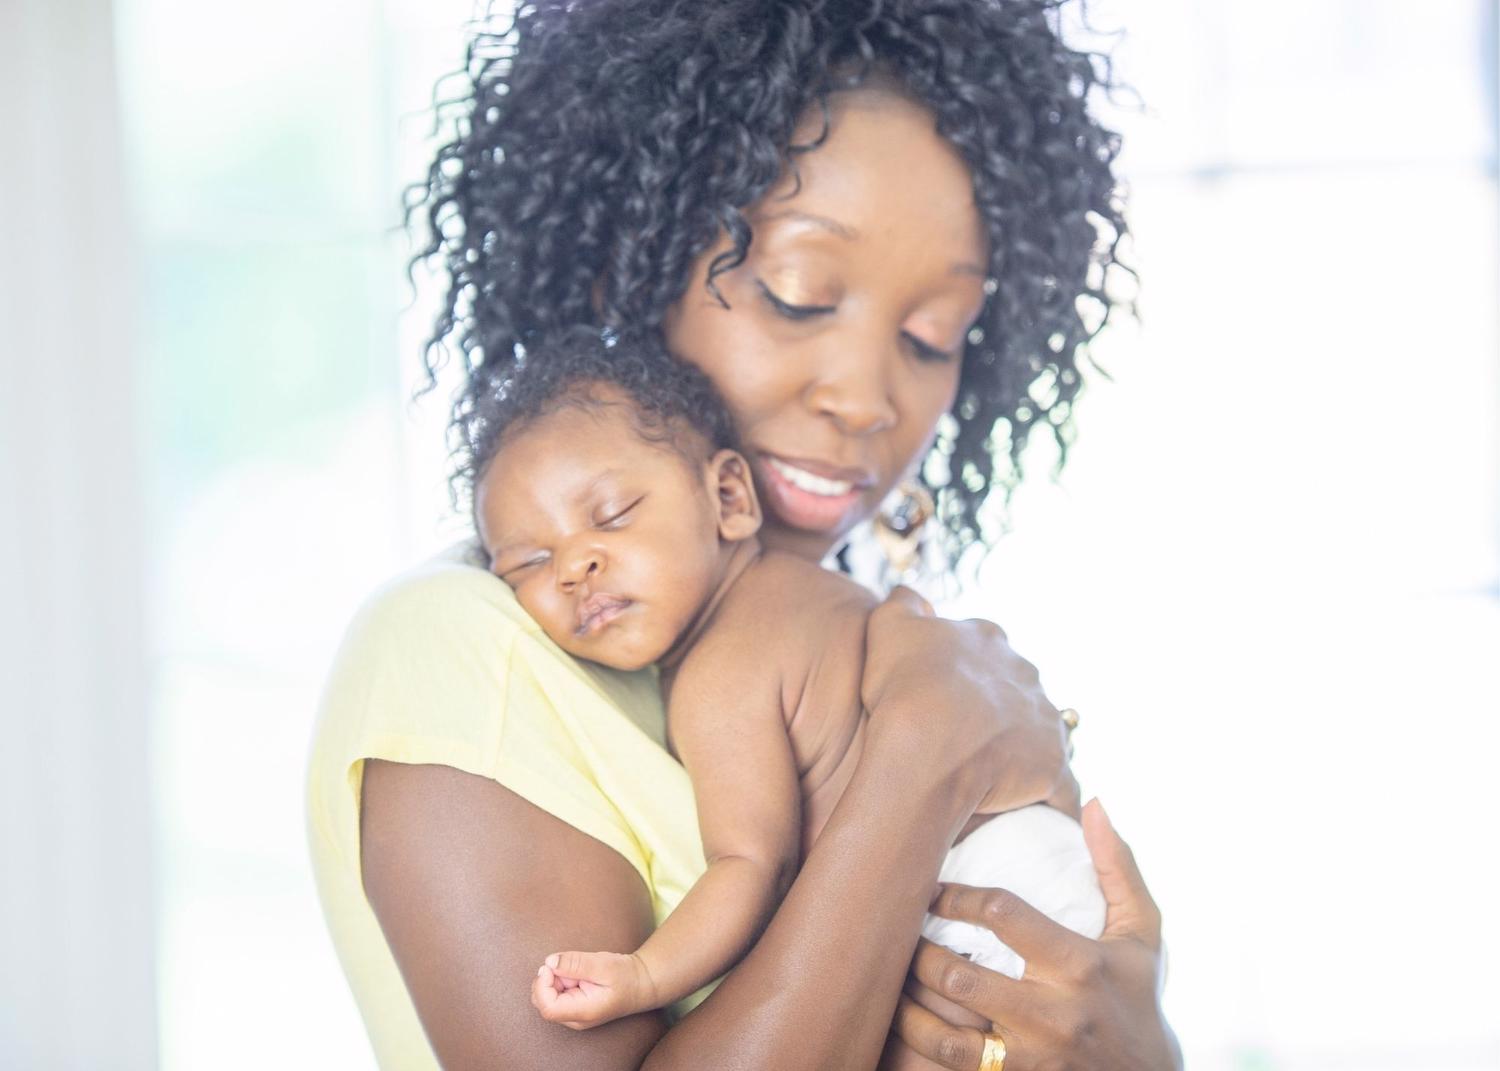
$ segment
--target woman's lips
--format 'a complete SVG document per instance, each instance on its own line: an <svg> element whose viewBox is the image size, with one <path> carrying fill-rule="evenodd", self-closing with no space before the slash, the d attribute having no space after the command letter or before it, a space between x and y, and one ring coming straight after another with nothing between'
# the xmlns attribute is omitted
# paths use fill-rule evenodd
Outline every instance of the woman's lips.
<svg viewBox="0 0 1500 1071"><path fill-rule="evenodd" d="M578 607L578 619L574 634L580 636L587 636L602 630L632 604L633 600L604 593L594 593L587 597Z"/></svg>
<svg viewBox="0 0 1500 1071"><path fill-rule="evenodd" d="M867 489L875 484L874 477L864 471L797 459L788 459L762 452L758 455L760 483L773 513L785 523L796 528L820 531L836 530L843 525L851 510L857 507Z"/></svg>

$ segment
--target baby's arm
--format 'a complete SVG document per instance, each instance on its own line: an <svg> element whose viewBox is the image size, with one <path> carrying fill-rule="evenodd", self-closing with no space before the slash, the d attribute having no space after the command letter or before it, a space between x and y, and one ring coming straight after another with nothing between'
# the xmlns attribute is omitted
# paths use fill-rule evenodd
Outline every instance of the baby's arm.
<svg viewBox="0 0 1500 1071"><path fill-rule="evenodd" d="M671 695L669 720L674 745L693 783L707 869L670 915L633 954L568 952L549 955L533 985L533 1002L545 1018L581 1029L679 1001L727 971L749 950L795 877L800 847L800 794L797 773L781 707L778 673L758 653L765 649L749 642L730 644L711 636L689 655L682 666Z"/></svg>

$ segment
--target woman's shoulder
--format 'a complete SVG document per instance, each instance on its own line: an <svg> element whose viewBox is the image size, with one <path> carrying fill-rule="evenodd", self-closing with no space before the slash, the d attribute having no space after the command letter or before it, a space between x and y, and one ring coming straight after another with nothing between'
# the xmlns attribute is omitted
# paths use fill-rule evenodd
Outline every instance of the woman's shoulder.
<svg viewBox="0 0 1500 1071"><path fill-rule="evenodd" d="M371 739L444 740L478 748L493 758L503 737L510 749L570 736L570 724L585 724L593 731L625 718L652 730L660 719L660 702L653 675L617 675L576 661L555 645L521 606L509 586L462 555L460 547L385 583L356 612L330 669L321 704L320 733L345 737L350 747L369 747Z"/></svg>
<svg viewBox="0 0 1500 1071"><path fill-rule="evenodd" d="M383 584L357 610L333 659L320 702L317 747L338 753L341 762L352 754L419 762L442 762L468 769L488 767L504 721L513 716L511 699L517 674L529 678L528 666L547 661L547 647L528 638L541 633L503 581L452 552L430 561ZM525 704L518 716L542 716L537 704Z"/></svg>
<svg viewBox="0 0 1500 1071"><path fill-rule="evenodd" d="M345 648L367 644L409 643L425 648L454 643L467 648L479 641L488 645L498 638L540 631L504 582L476 564L462 544L378 587L357 611L345 636Z"/></svg>

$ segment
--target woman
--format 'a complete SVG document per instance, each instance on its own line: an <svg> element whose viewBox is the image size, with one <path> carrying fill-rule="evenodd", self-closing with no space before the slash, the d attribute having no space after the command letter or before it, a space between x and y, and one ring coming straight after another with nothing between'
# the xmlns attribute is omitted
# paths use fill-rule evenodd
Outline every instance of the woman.
<svg viewBox="0 0 1500 1071"><path fill-rule="evenodd" d="M766 542L819 561L923 462L954 551L979 537L978 506L1040 421L1061 438L1079 382L1076 359L1109 308L1102 281L1123 228L1110 169L1116 144L1083 109L1095 71L1051 32L1052 4L1028 0L790 1L552 0L523 6L511 33L480 38L471 54L472 92L458 138L441 152L422 197L452 281L432 352L456 342L469 373L453 417L462 470L473 400L501 385L528 340L562 324L661 325L673 351L707 371L731 408L766 506ZM1074 937L1000 890L946 889L934 910L988 925L1029 960L1026 978L1015 983L916 939L940 859L978 805L996 811L1044 799L1076 806L1057 712L996 627L940 621L910 592L898 592L872 616L862 692L872 723L857 774L771 924L741 964L686 1017L636 1016L580 1035L541 1021L526 998L531 974L552 948L635 948L702 868L686 778L662 748L653 680L582 667L546 644L497 579L471 565L448 563L407 578L376 598L352 627L329 687L309 778L312 843L325 912L385 1067L793 1068L946 1067L1011 1067L1159 1068L1180 1060L1159 1008L1159 917L1130 856L1095 805L1083 817L1111 910L1101 942ZM989 434L1002 419L1011 437L998 474Z"/></svg>

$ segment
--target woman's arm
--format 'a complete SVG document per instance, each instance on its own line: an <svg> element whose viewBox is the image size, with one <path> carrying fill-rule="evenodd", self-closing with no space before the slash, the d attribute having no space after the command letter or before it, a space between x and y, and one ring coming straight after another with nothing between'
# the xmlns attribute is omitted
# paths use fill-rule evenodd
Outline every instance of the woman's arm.
<svg viewBox="0 0 1500 1071"><path fill-rule="evenodd" d="M555 1068L559 1062L593 1068L872 1068L876 1063L899 995L942 856L989 787L1004 781L1016 790L1015 806L1049 796L1058 784L1063 748L1060 725L994 704L994 635L971 625L926 621L932 627L902 628L910 656L944 671L878 683L864 755L852 781L761 940L707 1001L668 1032L661 1014L632 1016L581 1034L542 1020L528 1002L530 981L543 957L558 947L634 950L651 930L650 898L635 871L616 853L486 779L442 767L368 763L363 787L362 854L365 887L435 1051L446 1068ZM886 603L871 615L872 635L924 614L921 603L908 593Z"/></svg>
<svg viewBox="0 0 1500 1071"><path fill-rule="evenodd" d="M365 777L362 857L366 890L435 1051L445 1068L695 1068L873 1068L900 991L942 853L978 796L956 803L961 793L892 756L898 749L877 745L869 749L861 768L764 936L712 996L668 1033L660 1013L632 1016L581 1033L542 1020L529 1001L530 982L544 956L562 946L632 951L652 930L649 896L637 873L617 853L546 814L494 782L444 767L368 763Z"/></svg>
<svg viewBox="0 0 1500 1071"><path fill-rule="evenodd" d="M649 893L635 870L618 852L533 805L492 780L445 766L366 761L362 788L361 852L364 887L441 1066L448 1069L556 1068L563 1052L570 1066L634 1068L667 1026L661 1014L632 1016L581 1034L543 1020L529 1001L530 986L544 957L558 948L581 947L629 951L639 946L655 925Z"/></svg>

